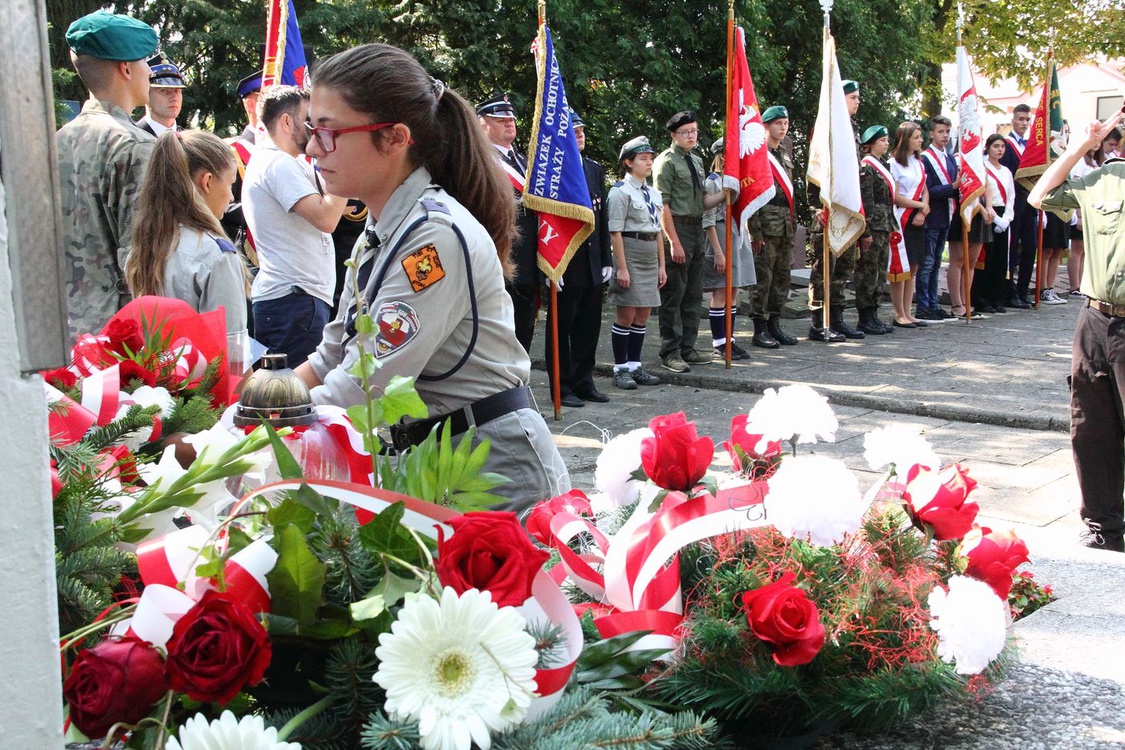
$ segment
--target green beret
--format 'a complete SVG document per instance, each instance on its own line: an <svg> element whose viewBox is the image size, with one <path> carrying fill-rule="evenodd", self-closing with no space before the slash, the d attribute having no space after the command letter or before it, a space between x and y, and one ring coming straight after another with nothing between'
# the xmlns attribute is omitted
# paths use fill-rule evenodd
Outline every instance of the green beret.
<svg viewBox="0 0 1125 750"><path fill-rule="evenodd" d="M768 123L778 119L789 119L789 115L787 110L784 106L777 105L767 108L762 115L762 123Z"/></svg>
<svg viewBox="0 0 1125 750"><path fill-rule="evenodd" d="M859 91L859 85L857 81L853 80L846 80L842 81L843 94L850 94Z"/></svg>
<svg viewBox="0 0 1125 750"><path fill-rule="evenodd" d="M116 62L131 62L149 58L158 46L158 36L152 27L134 18L98 10L75 21L69 26L66 35L67 44L75 53Z"/></svg>
<svg viewBox="0 0 1125 750"><path fill-rule="evenodd" d="M641 153L655 153L647 137L643 136L638 136L624 143L620 151L619 158L619 162L637 155Z"/></svg>
<svg viewBox="0 0 1125 750"><path fill-rule="evenodd" d="M861 145L867 145L877 140L882 137L889 137L889 131L885 126L879 125L872 125L865 130L862 136Z"/></svg>

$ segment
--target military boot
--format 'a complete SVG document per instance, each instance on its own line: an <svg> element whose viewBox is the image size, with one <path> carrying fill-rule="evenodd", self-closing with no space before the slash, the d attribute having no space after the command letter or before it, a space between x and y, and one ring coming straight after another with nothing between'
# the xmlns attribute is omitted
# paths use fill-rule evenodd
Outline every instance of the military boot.
<svg viewBox="0 0 1125 750"><path fill-rule="evenodd" d="M858 330L865 334L878 335L883 335L885 331L882 324L876 320L874 308L864 308L859 311L859 321Z"/></svg>
<svg viewBox="0 0 1125 750"><path fill-rule="evenodd" d="M780 347L780 343L771 334L767 327L766 319L761 318L753 318L755 332L752 341L752 345L769 349L775 349Z"/></svg>
<svg viewBox="0 0 1125 750"><path fill-rule="evenodd" d="M838 307L833 307L830 313L830 329L842 335L849 340L859 340L865 338L865 333L853 327L844 320L843 315L843 311Z"/></svg>
<svg viewBox="0 0 1125 750"><path fill-rule="evenodd" d="M831 343L842 342L846 340L844 335L824 325L822 310L814 310L811 315L811 324L808 335L808 339L814 341L821 341Z"/></svg>
<svg viewBox="0 0 1125 750"><path fill-rule="evenodd" d="M873 321L883 329L883 333L888 334L894 333L894 328L891 323L882 321L878 316L878 308L873 308L871 312Z"/></svg>
<svg viewBox="0 0 1125 750"><path fill-rule="evenodd" d="M799 342L797 338L785 332L780 326L780 317L777 315L772 315L768 320L767 325L767 329L770 335L779 343L786 346L796 345Z"/></svg>

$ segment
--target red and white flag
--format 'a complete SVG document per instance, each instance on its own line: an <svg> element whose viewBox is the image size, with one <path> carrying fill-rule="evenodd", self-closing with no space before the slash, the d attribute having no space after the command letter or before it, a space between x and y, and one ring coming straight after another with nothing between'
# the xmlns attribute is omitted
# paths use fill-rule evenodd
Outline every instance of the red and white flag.
<svg viewBox="0 0 1125 750"><path fill-rule="evenodd" d="M838 256L853 244L863 234L866 223L863 213L855 135L852 127L836 57L834 39L825 27L822 68L823 72L819 108L810 144L807 179L820 188L820 200L826 211L825 235L833 253Z"/></svg>
<svg viewBox="0 0 1125 750"><path fill-rule="evenodd" d="M981 121L974 79L964 46L958 46L956 52L958 75L959 104L958 109L960 136L959 160L961 215L965 224L969 225L974 214L980 207L977 199L984 193L985 170Z"/></svg>
<svg viewBox="0 0 1125 750"><path fill-rule="evenodd" d="M745 53L744 30L738 27L735 31L735 43L730 70L730 99L728 103L725 139L725 159L724 174L736 180L739 186L739 193L732 206L732 214L745 234L750 216L773 198L776 189L769 163L769 152L767 146L767 132L763 123Z"/></svg>

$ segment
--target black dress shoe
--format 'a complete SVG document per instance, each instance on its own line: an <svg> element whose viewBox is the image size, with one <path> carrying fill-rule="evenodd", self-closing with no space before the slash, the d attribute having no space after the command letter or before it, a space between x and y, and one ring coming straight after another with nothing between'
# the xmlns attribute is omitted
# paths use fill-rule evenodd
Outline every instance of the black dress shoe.
<svg viewBox="0 0 1125 750"><path fill-rule="evenodd" d="M894 319L893 324L894 327L903 328L916 328L918 327L917 323L901 323Z"/></svg>
<svg viewBox="0 0 1125 750"><path fill-rule="evenodd" d="M579 398L587 402L606 403L610 401L610 397L594 388L589 389L591 390L579 394Z"/></svg>
<svg viewBox="0 0 1125 750"><path fill-rule="evenodd" d="M1006 307L1018 309L1030 309L1033 304L1023 298L1014 296L1009 298L1006 304Z"/></svg>
<svg viewBox="0 0 1125 750"><path fill-rule="evenodd" d="M578 396L572 393L569 393L562 396L560 402L562 406L573 407L581 407L585 406L585 401Z"/></svg>

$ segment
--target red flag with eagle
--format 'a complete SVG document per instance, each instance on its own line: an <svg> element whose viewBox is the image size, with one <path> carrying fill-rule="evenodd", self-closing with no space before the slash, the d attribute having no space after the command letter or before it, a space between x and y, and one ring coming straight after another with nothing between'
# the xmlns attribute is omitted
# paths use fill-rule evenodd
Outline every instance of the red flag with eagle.
<svg viewBox="0 0 1125 750"><path fill-rule="evenodd" d="M735 30L735 44L731 69L730 99L728 103L725 139L725 157L724 174L738 181L739 193L732 206L732 216L736 217L739 226L745 233L750 216L774 197L776 189L774 176L770 167L766 128L763 123L746 57L744 30L740 27Z"/></svg>
<svg viewBox="0 0 1125 750"><path fill-rule="evenodd" d="M958 109L960 137L959 161L961 214L965 224L970 225L974 214L980 207L977 199L984 193L984 179L985 175L984 154L982 144L982 127L974 79L964 46L958 46L956 52L958 71L959 105Z"/></svg>

